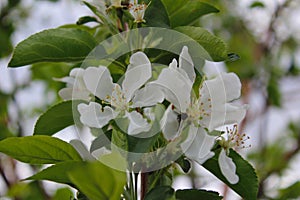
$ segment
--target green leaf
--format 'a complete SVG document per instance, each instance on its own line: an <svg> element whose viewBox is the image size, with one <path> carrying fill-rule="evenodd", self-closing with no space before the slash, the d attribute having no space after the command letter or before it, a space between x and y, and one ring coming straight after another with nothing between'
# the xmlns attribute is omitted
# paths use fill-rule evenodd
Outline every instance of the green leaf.
<svg viewBox="0 0 300 200"><path fill-rule="evenodd" d="M150 3L150 5L146 9L144 18L146 22L146 26L151 27L157 27L168 28L170 27L170 23L169 19L168 14L164 5L161 0L157 0L153 1L144 2L147 3L151 2Z"/></svg>
<svg viewBox="0 0 300 200"><path fill-rule="evenodd" d="M34 175L27 178L24 180L46 180L55 182L60 183L67 184L71 186L75 186L74 185L66 172L70 171L81 165L83 165L83 162L77 161L67 161L69 162L64 162L53 165L39 172Z"/></svg>
<svg viewBox="0 0 300 200"><path fill-rule="evenodd" d="M162 1L166 8L169 15L171 26L173 28L179 26L188 25L195 21L197 19L204 15L211 13L215 13L219 12L219 10L213 6L206 3L202 2L199 0L188 0L190 1L182 0L175 0L177 1L171 0L162 0Z"/></svg>
<svg viewBox="0 0 300 200"><path fill-rule="evenodd" d="M286 188L282 189L279 190L279 194L277 198L275 199L278 200L295 199L299 198L300 194L300 182L298 181L294 183Z"/></svg>
<svg viewBox="0 0 300 200"><path fill-rule="evenodd" d="M72 192L69 188L59 188L56 192L52 200L70 200L75 198L73 198L74 196Z"/></svg>
<svg viewBox="0 0 300 200"><path fill-rule="evenodd" d="M24 40L17 45L14 51L13 56L8 65L10 67L18 67L39 62L76 62L84 60L88 54L92 51L96 45L96 41L88 32L81 29L71 28L58 28L54 29L49 29L35 34Z"/></svg>
<svg viewBox="0 0 300 200"><path fill-rule="evenodd" d="M257 176L253 167L236 152L235 151L231 149L230 152L229 157L232 158L237 168L236 167L236 172L239 177L239 182L236 184L230 184L224 176L220 170L218 162L218 157L221 149L217 149L216 151L215 149L215 156L204 163L203 166L205 168L225 183L242 197L246 200L249 200L256 199L258 190L258 183Z"/></svg>
<svg viewBox="0 0 300 200"><path fill-rule="evenodd" d="M80 156L74 148L69 144L57 138L52 137L48 136L29 136L25 137L13 137L0 141L0 152L4 153L18 160L26 163L35 164L52 164L67 161L80 161L82 160Z"/></svg>
<svg viewBox="0 0 300 200"><path fill-rule="evenodd" d="M186 26L181 26L183 27L178 27L174 29L190 37L197 42L205 49L206 53L201 56L207 60L219 61L223 61L227 59L227 48L225 42L219 38L211 34L211 33L204 29L200 27Z"/></svg>
<svg viewBox="0 0 300 200"><path fill-rule="evenodd" d="M71 180L79 189L83 193L91 200L107 199L112 200L120 200L120 197L126 183L126 173L115 170L99 162L93 163L86 163L82 165L78 166L74 169L68 172L69 176Z"/></svg>
<svg viewBox="0 0 300 200"><path fill-rule="evenodd" d="M154 188L147 193L144 200L175 200L175 193L173 188L169 186L159 186Z"/></svg>
<svg viewBox="0 0 300 200"><path fill-rule="evenodd" d="M34 131L34 135L52 135L61 130L69 126L74 124L74 121L79 121L79 113L77 110L77 106L78 104L84 102L80 100L75 100L73 101L65 101L61 103L57 104L50 108L43 114L40 116L35 126Z"/></svg>
<svg viewBox="0 0 300 200"><path fill-rule="evenodd" d="M202 190L192 189L187 189L185 190L177 190L176 193L176 200L187 200L185 199L192 200L197 200L201 199L210 200L220 200L224 198L217 193L218 192Z"/></svg>

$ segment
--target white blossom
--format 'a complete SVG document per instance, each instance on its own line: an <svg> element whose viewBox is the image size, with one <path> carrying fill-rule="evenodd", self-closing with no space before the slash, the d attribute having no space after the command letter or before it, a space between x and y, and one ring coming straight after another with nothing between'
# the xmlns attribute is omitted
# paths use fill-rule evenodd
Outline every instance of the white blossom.
<svg viewBox="0 0 300 200"><path fill-rule="evenodd" d="M159 102L163 102L163 94L161 91L154 88L156 86L145 83L152 77L151 64L145 53L137 52L131 56L129 64L125 73L124 79L121 85L113 83L109 70L105 66L95 67L88 67L85 71L83 78L85 84L88 90L102 101L104 105L94 102L90 102L88 105L83 103L78 105L78 110L80 114L80 119L82 123L90 127L101 128L107 124L111 120L118 116L125 117L129 120L128 135L134 135L148 130L152 127L143 116L142 114L132 109L139 107L147 107L155 105Z"/></svg>
<svg viewBox="0 0 300 200"><path fill-rule="evenodd" d="M188 130L187 137L181 146L187 157L196 161L200 164L204 163L207 159L211 158L214 154L211 150L216 140L216 136L212 136L208 133L224 125L240 122L244 118L246 111L246 107L233 105L232 101L240 97L241 84L239 78L233 73L223 73L212 79L206 80L200 85L199 92L199 98L194 94L192 89L195 79L195 73L193 63L187 47L183 47L182 51L179 57L179 67L175 58L171 63L168 68L163 69L157 80L153 82L164 90L165 97L171 104L166 111L161 123L164 137L168 140L173 140L182 134L182 130ZM222 159L228 161L228 159Z"/></svg>

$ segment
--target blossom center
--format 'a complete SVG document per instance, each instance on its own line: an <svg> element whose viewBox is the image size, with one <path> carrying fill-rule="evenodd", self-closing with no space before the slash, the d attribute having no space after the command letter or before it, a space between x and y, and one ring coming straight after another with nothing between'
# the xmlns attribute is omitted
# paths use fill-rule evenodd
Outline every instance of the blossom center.
<svg viewBox="0 0 300 200"><path fill-rule="evenodd" d="M116 85L113 90L112 95L110 98L111 104L111 106L115 107L116 111L125 111L129 110L129 103L126 98L124 93L121 89L119 85Z"/></svg>
<svg viewBox="0 0 300 200"><path fill-rule="evenodd" d="M238 126L235 124L232 129L229 129L227 126L226 129L227 139L221 136L221 140L219 142L220 145L225 149L228 154L230 148L236 148L234 149L241 148L251 147L251 145L246 146L245 143L245 141L249 140L251 138L245 134L246 133L240 134L238 131Z"/></svg>
<svg viewBox="0 0 300 200"><path fill-rule="evenodd" d="M198 99L193 99L190 104L188 108L186 113L187 115L188 121L192 123L196 126L200 126L199 121L203 120L203 118L208 117L210 116L210 112L211 104L210 105L211 100L207 98L207 102L205 102L200 98Z"/></svg>
<svg viewBox="0 0 300 200"><path fill-rule="evenodd" d="M144 22L144 14L147 7L147 5L145 4L130 4L129 7L130 10L135 19L135 22L138 23Z"/></svg>

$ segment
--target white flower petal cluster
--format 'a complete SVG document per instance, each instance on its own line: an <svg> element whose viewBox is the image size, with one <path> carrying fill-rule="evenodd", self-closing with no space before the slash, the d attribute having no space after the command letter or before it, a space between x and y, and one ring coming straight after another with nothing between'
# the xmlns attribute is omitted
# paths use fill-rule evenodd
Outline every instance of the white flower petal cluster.
<svg viewBox="0 0 300 200"><path fill-rule="evenodd" d="M246 106L238 106L233 104L233 101L239 98L241 94L241 82L235 73L221 73L212 79L204 80L199 87L199 95L194 94L193 86L195 82L196 75L193 62L187 47L183 47L178 60L174 59L167 67L163 69L156 80L149 82L152 75L152 71L151 64L147 56L142 52L135 53L130 57L130 61L121 84L114 83L108 68L103 66L95 67L89 67L85 69L75 69L71 71L70 77L66 77L60 80L67 83L67 88L60 90L60 95L65 99L84 99L88 103L82 103L78 105L78 110L80 114L80 120L85 126L96 128L101 128L111 123L111 120L118 118L126 118L129 122L127 129L127 134L132 135L136 135L150 130L155 117L150 108L161 102L165 99L170 103L163 116L160 122L163 136L169 141L180 141L180 147L187 157L201 164L213 157L215 153L211 150L218 140L222 148L218 160L221 172L231 184L236 184L239 180L234 162L229 156L229 149L235 147L231 136L227 138L210 135L211 132L225 125L229 125L238 123L245 117L246 111ZM236 126L231 135L238 135ZM92 100L93 95L96 100Z"/></svg>
<svg viewBox="0 0 300 200"><path fill-rule="evenodd" d="M150 83L146 84L148 80L152 77L151 63L147 57L143 52L137 52L130 57L130 62L125 73L124 79L121 85L113 82L111 75L108 69L104 66L94 67L89 67L85 69L82 78L87 90L102 101L102 105L96 102L89 102L88 104L82 103L78 105L78 110L80 114L80 120L85 125L96 128L101 128L108 124L110 120L114 119L117 117L125 117L129 120L129 124L127 132L130 135L135 135L144 132L149 131L152 125L146 120L142 114L133 109L138 107L145 108L153 106L160 102L162 102L164 98L162 91L158 90L152 85Z"/></svg>
<svg viewBox="0 0 300 200"><path fill-rule="evenodd" d="M216 141L217 137L209 135L210 132L222 126L240 122L245 117L246 111L246 107L233 105L232 101L240 97L241 85L240 81L236 74L232 73L222 73L212 79L203 82L199 89L199 98L194 94L192 89L195 79L195 75L194 66L190 55L189 55L187 47L184 47L179 57L179 63L174 59L171 63L168 68L163 69L157 80L152 83L159 87L164 91L165 97L171 104L167 110L161 122L164 136L168 140L173 140L181 134L184 128L188 128L188 134L187 138L181 145L186 156L194 160L200 164L202 164L208 159L215 155L211 150ZM236 167L232 159L227 156L229 154L222 151L219 157L219 163L221 170L228 181L233 184L238 182L238 178L235 172Z"/></svg>

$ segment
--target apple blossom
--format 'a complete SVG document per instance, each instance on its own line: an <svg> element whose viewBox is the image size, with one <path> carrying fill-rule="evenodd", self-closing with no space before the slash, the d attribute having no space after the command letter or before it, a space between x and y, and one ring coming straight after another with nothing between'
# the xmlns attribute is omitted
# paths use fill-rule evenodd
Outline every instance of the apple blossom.
<svg viewBox="0 0 300 200"><path fill-rule="evenodd" d="M152 77L151 64L146 55L142 52L137 52L131 56L129 64L125 73L124 79L121 86L119 84L113 83L109 70L104 66L94 67L88 67L85 71L83 78L85 84L88 90L102 101L104 105L94 102L90 102L88 105L83 103L78 105L78 110L80 114L80 119L82 123L90 127L101 128L107 124L111 120L119 116L125 117L129 120L128 135L135 135L144 131L150 130L151 126L140 112L132 109L139 107L147 107L155 105L163 100L163 93L152 85L145 83ZM141 88L144 84L145 86Z"/></svg>

